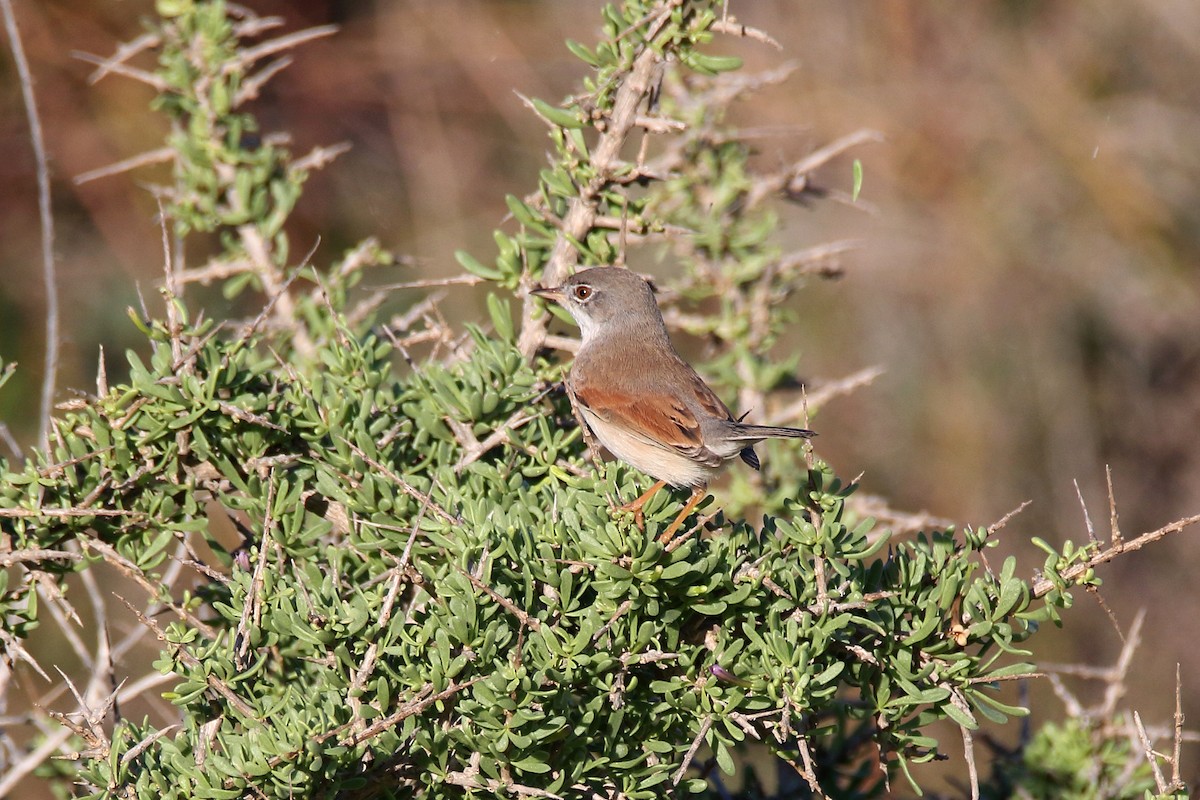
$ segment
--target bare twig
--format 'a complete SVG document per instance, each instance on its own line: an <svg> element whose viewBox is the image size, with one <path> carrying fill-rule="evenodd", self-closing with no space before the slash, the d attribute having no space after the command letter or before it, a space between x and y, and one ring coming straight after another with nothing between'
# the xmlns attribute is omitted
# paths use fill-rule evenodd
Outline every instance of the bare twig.
<svg viewBox="0 0 1200 800"><path fill-rule="evenodd" d="M1106 464L1106 482L1109 504L1111 543L1115 545L1119 544L1123 538L1120 530L1113 487L1111 467Z"/></svg>
<svg viewBox="0 0 1200 800"><path fill-rule="evenodd" d="M839 138L825 146L814 151L785 170L757 181L748 193L746 205L755 206L767 197L785 190L796 193L802 190L807 184L808 175L812 172L846 151L865 143L883 141L884 137L880 132L868 129L863 129Z"/></svg>
<svg viewBox="0 0 1200 800"><path fill-rule="evenodd" d="M244 70L257 61L284 50L292 48L316 39L330 36L337 32L339 26L333 25L323 25L309 28L274 38L254 47L247 48L239 52L236 58L223 65L223 73L228 74L238 70Z"/></svg>
<svg viewBox="0 0 1200 800"><path fill-rule="evenodd" d="M813 413L834 398L846 395L864 386L870 385L875 379L884 374L884 368L877 366L871 366L834 381L822 384L813 389L806 397L799 398L776 414L775 418L781 421L780 424L804 418L806 404L809 414Z"/></svg>
<svg viewBox="0 0 1200 800"><path fill-rule="evenodd" d="M255 719L255 710L245 700L234 692L225 681L215 675L211 674L205 679L208 686L228 701L230 705L245 717ZM166 632L152 619L122 597L117 597L136 616L141 623L152 631L160 641L166 643L168 639ZM183 645L172 645L181 661L190 667L198 667L202 662ZM188 620L195 627L202 627L211 631L205 635L212 637L211 627L196 620Z"/></svg>
<svg viewBox="0 0 1200 800"><path fill-rule="evenodd" d="M314 147L309 153L289 164L289 171L293 173L304 172L320 169L329 164L339 156L353 148L349 142L341 142L333 145Z"/></svg>
<svg viewBox="0 0 1200 800"><path fill-rule="evenodd" d="M1200 514L1181 519L1150 532L1144 533L1130 541L1118 541L1107 549L1098 552L1090 557L1084 562L1074 565L1063 572L1062 577L1068 584L1094 567L1112 560L1126 553L1135 551L1170 534L1178 532L1200 521ZM1042 597L1054 589L1054 583L1045 578L1039 578L1034 583L1034 597Z"/></svg>
<svg viewBox="0 0 1200 800"><path fill-rule="evenodd" d="M502 444L511 442L510 433L536 418L537 414L530 414L523 409L514 414L497 428L482 441L478 440L468 428L455 420L446 418L457 435L461 433L469 435L465 440L460 438L460 442L464 448L464 453L455 466L455 473L460 473L467 466L476 461L496 447Z"/></svg>
<svg viewBox="0 0 1200 800"><path fill-rule="evenodd" d="M18 460L23 459L23 453L20 445L12 434L8 427L5 423L0 422L0 439Z"/></svg>
<svg viewBox="0 0 1200 800"><path fill-rule="evenodd" d="M235 95L232 107L237 108L244 104L257 98L263 87L274 77L293 63L294 59L289 55L285 55L268 64L257 72L245 78Z"/></svg>
<svg viewBox="0 0 1200 800"><path fill-rule="evenodd" d="M74 735L73 731L66 727L62 727L47 736L33 749L17 762L12 764L4 774L0 776L0 797L10 797L12 791L21 780L34 771L45 766L50 758Z"/></svg>
<svg viewBox="0 0 1200 800"><path fill-rule="evenodd" d="M482 592L510 613L517 617L522 624L536 631L540 631L542 625L541 620L529 614L519 607L511 600L501 595L470 573L452 562L447 562L458 572L466 577L476 589Z"/></svg>
<svg viewBox="0 0 1200 800"><path fill-rule="evenodd" d="M27 565L31 564L35 565L43 561L60 560L77 562L83 558L80 554L67 551L36 548L23 549L0 554L0 568L4 568L18 564Z"/></svg>
<svg viewBox="0 0 1200 800"><path fill-rule="evenodd" d="M463 274L444 278L437 278L389 284L376 287L377 289L391 291L402 290L421 289L454 285L474 286L486 280L478 276L467 274Z"/></svg>
<svg viewBox="0 0 1200 800"><path fill-rule="evenodd" d="M1141 642L1141 633L1147 612L1143 609L1138 612L1128 634L1124 639L1124 644L1117 662L1111 669L1102 709L1103 716L1110 717L1115 714L1118 701L1126 692L1125 681L1133 661L1133 657Z"/></svg>
<svg viewBox="0 0 1200 800"><path fill-rule="evenodd" d="M1159 794L1165 794L1167 790L1167 783L1158 762L1157 754L1153 747L1142 721L1139 713L1135 711L1133 715L1137 733L1147 760L1151 767Z"/></svg>
<svg viewBox="0 0 1200 800"><path fill-rule="evenodd" d="M451 514L432 500L432 496L421 491L412 486L391 469L376 460L371 458L359 447L345 438L341 440L367 464L377 469L397 485L402 491L431 508L443 521L453 524L459 525L463 524L463 519Z"/></svg>
<svg viewBox="0 0 1200 800"><path fill-rule="evenodd" d="M1094 528L1093 523L1077 479L1074 479L1073 483L1080 506L1084 517L1085 525L1088 535L1089 541L1093 543L1098 543Z"/></svg>
<svg viewBox="0 0 1200 800"><path fill-rule="evenodd" d="M252 625L256 628L261 627L262 597L271 531L274 524L272 513L276 488L274 467L268 475L267 494L261 538L258 548L258 560L256 564L250 588L246 595L243 609L235 634L236 649L235 658L239 670L246 670L251 640L250 629Z"/></svg>
<svg viewBox="0 0 1200 800"><path fill-rule="evenodd" d="M128 42L121 44L114 55L88 77L88 85L94 85L113 70L110 65L122 63L142 52L157 47L162 41L158 33L148 32Z"/></svg>
<svg viewBox="0 0 1200 800"><path fill-rule="evenodd" d="M708 733L713 723L713 718L710 713L703 720L699 731L692 744L686 754L681 765L673 777L673 785L678 785L694 759L695 755Z"/></svg>
<svg viewBox="0 0 1200 800"><path fill-rule="evenodd" d="M959 725L963 741L964 753L964 760L967 766L971 789L971 800L979 800L980 796L979 779L975 758L973 735L967 726ZM961 711L970 715L970 710L965 700L959 692L952 690L950 701Z"/></svg>
<svg viewBox="0 0 1200 800"><path fill-rule="evenodd" d="M28 122L31 142L36 164L36 178L38 189L38 206L41 229L42 266L43 282L46 295L45 349L39 420L41 448L47 450L53 398L55 392L59 357L59 302L54 255L54 223L51 207L50 173L42 126L34 93L32 73L26 56L13 9L11 0L0 0L0 7L21 86L23 101Z"/></svg>
<svg viewBox="0 0 1200 800"><path fill-rule="evenodd" d="M792 766L807 782L814 797L826 800L827 796L819 784L816 774L815 765L806 736L800 735L796 739L803 764L802 768L791 762Z"/></svg>
<svg viewBox="0 0 1200 800"><path fill-rule="evenodd" d="M79 540L85 548L93 550L102 555L107 561L141 586L151 598L156 597L160 594L161 584L157 585L148 578L143 570L116 550L112 545L95 538L83 538ZM201 634L210 639L216 638L216 630L210 625L197 617L185 607L173 602L163 604L182 620L198 630ZM161 638L165 639L165 633Z"/></svg>
<svg viewBox="0 0 1200 800"><path fill-rule="evenodd" d="M92 79L93 83L109 73L121 75L148 85L158 93L165 93L171 88L166 80L151 72L130 66L119 59L120 53L111 58L104 58L87 52L73 51L71 55L79 60L101 67L93 73Z"/></svg>
<svg viewBox="0 0 1200 800"><path fill-rule="evenodd" d="M710 29L714 31L744 38L748 38L768 44L779 50L783 49L781 44L767 33L757 28L747 26L737 22L735 18L731 16L714 22Z"/></svg>
<svg viewBox="0 0 1200 800"><path fill-rule="evenodd" d="M417 699L409 702L387 717L380 719L360 733L342 740L342 745L357 745L382 732L394 726L408 717L421 712L436 702L448 699L462 690L472 686L487 676L481 675L464 682L453 684L438 694L426 694L425 689L432 690L432 684L428 684L422 691L423 696L419 695Z"/></svg>
<svg viewBox="0 0 1200 800"><path fill-rule="evenodd" d="M1033 502L1030 500L1025 500L1015 508L1007 513L998 521L988 526L987 531L989 536L993 535L1000 530L1013 518L1020 513Z"/></svg>
<svg viewBox="0 0 1200 800"><path fill-rule="evenodd" d="M171 161L175 159L175 149L170 147L164 147L141 153L106 166L87 171L76 176L73 181L77 186L91 181L132 170L144 166Z"/></svg>
<svg viewBox="0 0 1200 800"><path fill-rule="evenodd" d="M132 521L145 521L146 515L142 512L130 510L74 507L70 508L54 507L42 507L34 509L8 508L0 508L0 518L36 518L40 517L59 518L68 518L94 516L103 517L127 517Z"/></svg>
<svg viewBox="0 0 1200 800"><path fill-rule="evenodd" d="M1183 789L1185 785L1180 778L1180 769L1181 747L1183 739L1183 732L1184 716L1181 703L1181 689L1180 666L1177 662L1176 669L1176 682L1174 722L1174 746L1172 758L1172 773L1171 790Z"/></svg>

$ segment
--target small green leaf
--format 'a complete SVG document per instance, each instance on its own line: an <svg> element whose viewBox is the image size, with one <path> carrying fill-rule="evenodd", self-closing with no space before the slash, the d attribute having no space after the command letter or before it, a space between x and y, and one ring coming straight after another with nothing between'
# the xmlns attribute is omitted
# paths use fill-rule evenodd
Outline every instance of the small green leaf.
<svg viewBox="0 0 1200 800"><path fill-rule="evenodd" d="M487 297L487 306L491 320L497 334L503 341L514 342L514 323L509 305L490 292Z"/></svg>
<svg viewBox="0 0 1200 800"><path fill-rule="evenodd" d="M487 280L498 281L503 278L502 273L495 269L484 265L464 250L457 250L455 253L455 258L467 271L477 276Z"/></svg>
<svg viewBox="0 0 1200 800"><path fill-rule="evenodd" d="M577 129L583 127L583 121L577 112L554 106L534 97L531 102L536 112L547 121L562 128Z"/></svg>

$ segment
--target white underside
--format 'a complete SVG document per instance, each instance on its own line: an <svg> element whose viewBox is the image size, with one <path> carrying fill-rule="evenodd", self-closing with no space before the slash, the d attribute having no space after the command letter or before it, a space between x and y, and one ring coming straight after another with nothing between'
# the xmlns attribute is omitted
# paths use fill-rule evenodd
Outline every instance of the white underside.
<svg viewBox="0 0 1200 800"><path fill-rule="evenodd" d="M581 411L589 427L601 444L619 459L658 480L662 480L676 487L705 485L719 470L697 462L670 448L650 443L647 438L630 432L625 428L612 424L601 419L590 409L580 406Z"/></svg>

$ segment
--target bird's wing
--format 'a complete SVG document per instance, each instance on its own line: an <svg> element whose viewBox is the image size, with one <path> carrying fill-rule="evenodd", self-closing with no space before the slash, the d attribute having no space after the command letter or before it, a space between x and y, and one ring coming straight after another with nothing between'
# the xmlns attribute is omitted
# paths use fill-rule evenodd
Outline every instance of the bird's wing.
<svg viewBox="0 0 1200 800"><path fill-rule="evenodd" d="M596 386L593 382L575 388L574 393L578 402L605 422L619 426L632 435L637 436L652 444L672 449L687 457L702 463L719 464L721 459L704 445L700 423L686 405L670 395L640 391L635 396L618 388Z"/></svg>
<svg viewBox="0 0 1200 800"><path fill-rule="evenodd" d="M691 388L695 400L705 412L719 419L728 420L733 420L732 414L724 403L690 365L683 364L691 374Z"/></svg>

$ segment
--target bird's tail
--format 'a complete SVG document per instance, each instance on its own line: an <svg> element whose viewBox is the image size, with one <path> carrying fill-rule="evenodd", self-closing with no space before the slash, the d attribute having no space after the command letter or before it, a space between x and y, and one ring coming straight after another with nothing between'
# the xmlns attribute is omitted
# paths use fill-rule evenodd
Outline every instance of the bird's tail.
<svg viewBox="0 0 1200 800"><path fill-rule="evenodd" d="M748 441L759 441L769 438L797 438L808 439L818 434L812 430L787 427L767 426L738 423L735 438Z"/></svg>

